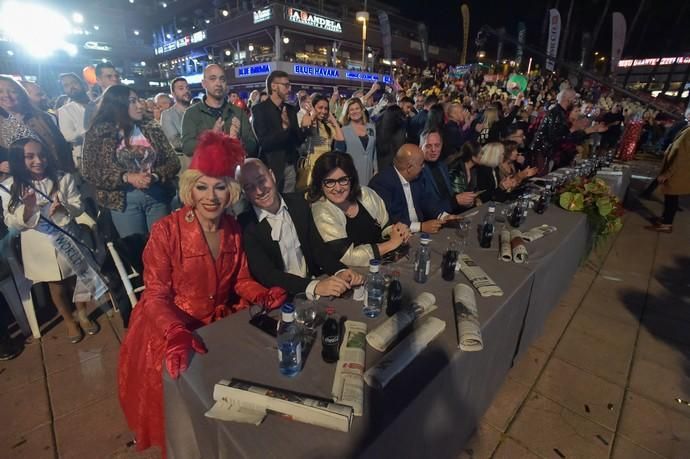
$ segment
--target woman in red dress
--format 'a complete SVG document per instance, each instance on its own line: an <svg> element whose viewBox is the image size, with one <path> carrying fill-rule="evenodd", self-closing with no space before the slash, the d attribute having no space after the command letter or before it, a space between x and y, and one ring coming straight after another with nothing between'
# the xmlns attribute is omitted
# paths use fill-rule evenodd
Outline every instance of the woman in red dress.
<svg viewBox="0 0 690 459"><path fill-rule="evenodd" d="M272 308L280 306L287 296L281 288L266 289L251 278L241 240L241 230L234 218L224 211L239 198L239 187L233 178L236 167L242 163L245 155L239 142L219 133L208 131L201 136L189 168L180 178L180 196L186 206L155 223L143 255L145 291L133 312L127 334L121 348L118 377L120 402L130 428L135 434L138 451L156 445L160 446L165 458L164 415L162 380L163 361L171 377L176 378L186 370L193 352L206 353L205 346L194 330L251 304L260 304Z"/></svg>

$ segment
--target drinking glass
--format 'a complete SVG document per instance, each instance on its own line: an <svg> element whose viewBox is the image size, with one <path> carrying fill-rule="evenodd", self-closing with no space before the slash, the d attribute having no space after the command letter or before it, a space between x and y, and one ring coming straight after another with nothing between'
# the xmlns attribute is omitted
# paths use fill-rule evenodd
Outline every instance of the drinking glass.
<svg viewBox="0 0 690 459"><path fill-rule="evenodd" d="M467 237L468 239L470 229L472 225L472 220L466 218L458 221L456 229L456 234L458 238L458 242L457 247L459 255L465 253L467 244Z"/></svg>

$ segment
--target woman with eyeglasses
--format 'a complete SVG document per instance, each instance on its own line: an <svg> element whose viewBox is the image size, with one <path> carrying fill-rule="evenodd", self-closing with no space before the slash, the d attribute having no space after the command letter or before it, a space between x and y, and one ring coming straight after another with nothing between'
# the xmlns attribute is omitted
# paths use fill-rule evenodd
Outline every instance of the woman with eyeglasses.
<svg viewBox="0 0 690 459"><path fill-rule="evenodd" d="M363 104L359 98L351 98L345 104L341 121L344 140L335 142L335 150L342 151L348 153L352 158L360 179L362 183L369 183L369 181L378 171L378 166L376 156L376 134L375 125L369 121L368 114Z"/></svg>
<svg viewBox="0 0 690 459"><path fill-rule="evenodd" d="M302 119L301 123L303 127L310 126L310 131L309 136L306 142L307 148L306 156L301 159L298 169L298 174L297 189L303 190L311 185L312 170L316 162L320 156L334 148L334 142L344 140L342 129L334 116L330 111L329 99L321 94L315 94L312 97L308 112Z"/></svg>
<svg viewBox="0 0 690 459"><path fill-rule="evenodd" d="M390 225L384 202L373 190L365 186L360 186L359 178L351 156L346 153L334 151L323 155L317 160L312 173L312 181L307 193L316 226L324 241L334 255L347 266L368 266L370 259L379 259L384 255L395 250L409 240L411 234L407 225L400 223Z"/></svg>
<svg viewBox="0 0 690 459"><path fill-rule="evenodd" d="M170 202L175 190L173 182L180 167L176 154L160 126L154 122L143 122L144 108L135 92L123 85L113 85L103 93L101 104L91 126L85 135L83 151L83 176L96 188L98 205L110 209L114 225L122 238L135 234L147 235L156 221L170 213Z"/></svg>

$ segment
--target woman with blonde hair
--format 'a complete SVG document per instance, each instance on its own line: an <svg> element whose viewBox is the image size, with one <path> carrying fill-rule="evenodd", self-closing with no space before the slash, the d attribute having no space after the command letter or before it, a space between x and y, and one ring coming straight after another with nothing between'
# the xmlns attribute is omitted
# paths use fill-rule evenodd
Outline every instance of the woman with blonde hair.
<svg viewBox="0 0 690 459"><path fill-rule="evenodd" d="M282 305L286 298L285 290L277 287L267 289L251 278L241 239L241 231L237 221L225 211L239 198L239 188L234 179L236 168L244 161L245 153L239 142L221 133L207 131L201 135L189 168L180 176L180 194L184 207L155 223L143 255L145 291L132 315L128 332L121 348L118 373L119 399L129 426L135 433L138 451L157 444L165 452L162 375L164 363L170 377L175 379L186 370L194 353L207 353L204 344L192 331L252 304L258 304L270 309Z"/></svg>
<svg viewBox="0 0 690 459"><path fill-rule="evenodd" d="M363 104L359 98L351 98L345 103L340 121L342 125L342 129L344 140L335 142L335 150L348 153L352 158L361 183L367 184L371 178L378 172L377 158L376 153L376 132L375 125L369 121L369 116Z"/></svg>
<svg viewBox="0 0 690 459"><path fill-rule="evenodd" d="M508 199L513 189L517 187L518 183L513 177L506 177L501 179L499 167L504 157L504 145L499 142L492 142L483 146L481 150L481 156L477 173L477 187L480 193L480 198L483 202L492 201L497 201L501 202Z"/></svg>

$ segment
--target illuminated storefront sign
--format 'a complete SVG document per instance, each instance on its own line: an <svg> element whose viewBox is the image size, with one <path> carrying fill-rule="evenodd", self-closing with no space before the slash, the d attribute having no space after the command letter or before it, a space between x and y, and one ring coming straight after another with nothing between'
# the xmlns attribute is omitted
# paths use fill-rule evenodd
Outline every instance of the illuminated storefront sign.
<svg viewBox="0 0 690 459"><path fill-rule="evenodd" d="M272 9L269 7L253 11L253 23L255 24L271 19L272 15Z"/></svg>
<svg viewBox="0 0 690 459"><path fill-rule="evenodd" d="M237 78L254 76L261 75L266 75L270 73L271 69L270 64L258 64L254 65L239 67L235 69L235 75Z"/></svg>
<svg viewBox="0 0 690 459"><path fill-rule="evenodd" d="M156 48L155 47L154 53L157 55L164 54L175 50L181 48L194 44L198 43L206 39L206 30L196 32L190 35L187 35L176 40L174 40Z"/></svg>
<svg viewBox="0 0 690 459"><path fill-rule="evenodd" d="M291 7L287 9L287 16L288 20L295 23L317 28L332 32L342 33L342 25L340 21L328 18L299 9Z"/></svg>
<svg viewBox="0 0 690 459"><path fill-rule="evenodd" d="M381 81L387 84L389 84L393 81L389 75L382 75L374 73L361 72L334 68L300 64L295 64L293 68L293 74L320 78L339 79L343 79L359 81L372 82Z"/></svg>
<svg viewBox="0 0 690 459"><path fill-rule="evenodd" d="M88 41L84 43L84 48L87 49L101 51L111 51L112 47L107 43L104 42Z"/></svg>
<svg viewBox="0 0 690 459"><path fill-rule="evenodd" d="M661 66L665 65L682 64L690 64L690 56L684 57L671 57L657 58L635 59L620 60L617 67L622 67L653 66L657 65L657 64Z"/></svg>

